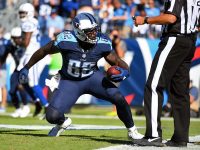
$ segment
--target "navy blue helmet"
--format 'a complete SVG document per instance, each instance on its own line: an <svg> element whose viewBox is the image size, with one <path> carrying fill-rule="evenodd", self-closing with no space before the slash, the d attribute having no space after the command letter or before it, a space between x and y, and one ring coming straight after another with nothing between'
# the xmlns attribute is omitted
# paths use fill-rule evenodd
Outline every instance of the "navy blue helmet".
<svg viewBox="0 0 200 150"><path fill-rule="evenodd" d="M76 37L80 40L84 42L91 43L91 44L95 44L97 41L97 35L100 30L99 31L99 26L94 16L88 13L82 13L78 14L73 20L72 23Z"/></svg>

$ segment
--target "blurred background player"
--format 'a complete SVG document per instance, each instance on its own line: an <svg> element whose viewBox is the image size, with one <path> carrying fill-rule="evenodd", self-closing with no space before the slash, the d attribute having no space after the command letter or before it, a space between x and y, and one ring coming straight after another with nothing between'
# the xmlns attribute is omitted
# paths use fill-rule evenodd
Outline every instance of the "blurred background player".
<svg viewBox="0 0 200 150"><path fill-rule="evenodd" d="M47 109L46 118L49 123L56 124L49 133L49 136L59 136L71 123L71 118L65 118L64 113L69 110L76 102L79 97L83 94L90 94L98 98L102 98L116 105L118 117L123 122L126 127L128 131L128 137L131 139L140 139L144 136L137 132L136 126L135 126L132 118L132 114L129 106L124 97L120 92L118 88L111 82L105 78L104 74L98 69L97 64L98 60L103 57L112 65L117 65L121 73L117 75L112 75L110 80L115 82L119 82L125 79L129 75L128 66L124 61L119 58L113 50L110 39L105 35L100 33L99 26L94 16L88 13L81 13L74 18L73 23L73 27L74 31L64 31L58 35L55 41L52 41L47 44L34 53L30 60L20 72L19 78L20 82L24 83L28 81L28 77L29 69L48 54L61 53L63 60L62 67L60 71L59 71L61 78L58 84L58 89L55 90L51 99L50 104Z"/></svg>
<svg viewBox="0 0 200 150"><path fill-rule="evenodd" d="M189 89L190 103L190 116L193 117L199 117L199 90L195 85L194 87L193 82L194 81L190 80Z"/></svg>
<svg viewBox="0 0 200 150"><path fill-rule="evenodd" d="M17 66L17 70L19 70L24 67L24 66L28 61L32 55L36 50L40 48L40 39L38 23L37 19L34 18L34 8L32 4L28 3L23 3L25 4L20 5L19 10L19 15L21 22L22 35L22 39L20 45L26 49L25 52L24 56L21 58L18 68ZM37 63L34 67L30 69L29 80L29 84L32 88L33 89L36 96L40 101L45 108L48 106L48 102L44 95L41 87L39 84L39 79L42 72L48 61L48 60L47 56L46 58L41 61L42 62Z"/></svg>
<svg viewBox="0 0 200 150"><path fill-rule="evenodd" d="M199 117L199 90L195 85L194 87L193 82L194 81L190 80L189 86L189 90L190 106L190 117ZM172 101L173 100L169 99L165 107L164 108L164 116L168 117L173 115L173 114L171 103Z"/></svg>
<svg viewBox="0 0 200 150"><path fill-rule="evenodd" d="M79 9L78 7L77 14L78 14L86 12L91 14L94 15L94 11L92 5L92 1L90 0L83 0L85 1L81 0L77 0L77 1L79 5Z"/></svg>
<svg viewBox="0 0 200 150"><path fill-rule="evenodd" d="M10 81L10 89L9 93L11 97L12 102L16 109L14 113L11 114L12 117L20 117L22 118L27 117L30 112L30 109L28 105L28 98L30 97L34 100L36 101L36 98L33 92L30 92L30 87L28 84L24 84L23 86L17 82L18 80L18 72L16 69L18 65L21 58L24 54L25 49L19 46L19 44L21 41L21 29L20 27L16 27L11 30L11 41L9 41L5 48L5 50L2 56L1 57L1 63L4 63L6 60L8 56L8 54L11 54L13 56L15 63L16 68L15 67L14 71L11 76ZM37 102L36 104L35 102L36 108L34 114L35 115L37 115L42 108L39 102ZM24 107L20 108L20 102L19 97L20 96ZM31 96L28 96L26 90L27 90L30 95Z"/></svg>
<svg viewBox="0 0 200 150"><path fill-rule="evenodd" d="M8 46L7 51L7 56L9 53L13 56L15 63L16 67L10 78L10 89L9 93L11 97L12 102L16 109L14 113L11 114L12 117L17 118L15 117L20 117L22 118L27 117L30 112L30 107L29 109L28 102L29 102L28 98L31 98L36 101L36 98L33 92L30 92L29 88L31 87L27 84L24 84L23 86L17 82L18 75L18 71L16 69L18 67L20 59L21 59L24 54L25 50L25 49L19 46L19 43L21 43L21 28L19 27L14 27L11 31L11 44ZM34 114L34 115L38 115L37 114L41 108L41 107L38 101L37 103L35 103L36 108ZM20 101L18 95L18 93L19 91L19 95L23 104L23 106L21 109L20 105ZM28 93L30 93L30 97L29 95L28 97L26 90L29 91ZM5 54L5 58L7 57Z"/></svg>
<svg viewBox="0 0 200 150"><path fill-rule="evenodd" d="M28 116L30 109L28 105L26 104L28 103L27 98L27 94L21 85L20 87L18 82L17 81L17 77L18 73L15 69L13 73L11 76L10 81L10 85L11 87L9 93L11 97L12 102L16 109L14 113L11 114L12 117L23 117L21 118ZM11 41L9 45L7 46L6 51L6 52L3 59L6 60L7 57L10 52L13 57L15 62L16 67L18 66L20 58L22 57L24 53L24 49L19 47L18 44L21 40L21 29L20 27L16 27L11 30ZM20 108L20 104L17 91L18 91L18 90L23 103L23 108Z"/></svg>
<svg viewBox="0 0 200 150"><path fill-rule="evenodd" d="M6 111L7 95L6 80L6 67L5 60L3 59L3 55L4 56L6 52L6 48L9 43L10 42L3 37L4 31L4 29L1 25L0 27L0 103L1 101L0 109L0 113L4 113Z"/></svg>
<svg viewBox="0 0 200 150"><path fill-rule="evenodd" d="M65 26L64 20L60 15L59 16L57 11L59 11L55 8L53 8L52 10L51 8L51 12L50 14L47 18L46 23L47 30L50 38L53 40L55 35L57 35L59 33L64 30L64 24Z"/></svg>

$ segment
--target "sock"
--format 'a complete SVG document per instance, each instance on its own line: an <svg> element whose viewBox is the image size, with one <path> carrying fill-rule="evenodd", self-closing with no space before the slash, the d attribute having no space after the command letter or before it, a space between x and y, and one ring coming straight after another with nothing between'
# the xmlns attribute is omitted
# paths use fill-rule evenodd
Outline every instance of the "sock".
<svg viewBox="0 0 200 150"><path fill-rule="evenodd" d="M136 130L135 124L133 127L129 128L128 127L128 131L132 132Z"/></svg>
<svg viewBox="0 0 200 150"><path fill-rule="evenodd" d="M37 97L38 98L39 98L42 105L43 106L49 105L48 104L48 102L46 98L44 97L41 86L37 85L33 87L33 89Z"/></svg>

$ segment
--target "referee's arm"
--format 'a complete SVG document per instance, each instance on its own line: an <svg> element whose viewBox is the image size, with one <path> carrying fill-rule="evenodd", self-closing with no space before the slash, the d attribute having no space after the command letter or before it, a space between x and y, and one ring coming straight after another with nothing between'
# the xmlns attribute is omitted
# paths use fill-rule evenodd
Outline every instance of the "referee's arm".
<svg viewBox="0 0 200 150"><path fill-rule="evenodd" d="M163 13L165 14L158 15L160 16L150 17L137 16L133 17L133 21L134 20L136 26L146 24L156 24L161 25L168 24L172 24L176 22L177 18L175 15L171 14Z"/></svg>

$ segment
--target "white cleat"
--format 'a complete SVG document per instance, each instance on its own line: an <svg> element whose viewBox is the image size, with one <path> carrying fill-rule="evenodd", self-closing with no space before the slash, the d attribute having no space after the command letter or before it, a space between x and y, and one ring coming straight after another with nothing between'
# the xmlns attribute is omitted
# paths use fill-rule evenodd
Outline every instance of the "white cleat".
<svg viewBox="0 0 200 150"><path fill-rule="evenodd" d="M20 108L16 109L14 113L13 113L10 115L14 118L16 118L20 117L22 110L23 109Z"/></svg>
<svg viewBox="0 0 200 150"><path fill-rule="evenodd" d="M62 125L57 125L54 127L49 131L48 136L53 136L57 137L65 130L66 130L67 127L71 125L72 121L70 118L67 118Z"/></svg>
<svg viewBox="0 0 200 150"><path fill-rule="evenodd" d="M21 112L20 117L23 118L27 117L30 112L30 109L28 105L24 105Z"/></svg>
<svg viewBox="0 0 200 150"><path fill-rule="evenodd" d="M0 113L5 113L6 112L6 108L2 107L0 107Z"/></svg>
<svg viewBox="0 0 200 150"><path fill-rule="evenodd" d="M132 140L137 139L141 139L145 136L141 134L137 131L137 130L135 126L134 126L133 130L129 130L128 133L128 138Z"/></svg>

